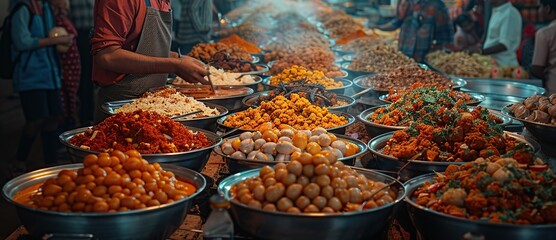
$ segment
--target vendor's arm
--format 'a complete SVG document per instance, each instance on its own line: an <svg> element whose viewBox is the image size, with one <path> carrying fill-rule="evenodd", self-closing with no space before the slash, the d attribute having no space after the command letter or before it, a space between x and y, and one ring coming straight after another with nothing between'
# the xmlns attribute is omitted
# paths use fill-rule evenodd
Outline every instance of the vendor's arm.
<svg viewBox="0 0 556 240"><path fill-rule="evenodd" d="M191 79L196 82L200 82L204 84L209 84L204 78L208 73L206 69L205 64L196 59L186 56L179 58L168 58L148 56L122 49L118 46L111 46L106 48L105 48L94 55L94 61L102 68L113 72L129 74L142 74L165 73L174 73L184 79Z"/></svg>
<svg viewBox="0 0 556 240"><path fill-rule="evenodd" d="M11 32L14 46L19 51L30 50L43 47L60 44L70 44L73 38L73 35L62 36L58 37L38 38L32 36L30 31L28 31L29 27L29 19L32 17L30 11L26 7L22 7L14 13L12 20L12 28Z"/></svg>
<svg viewBox="0 0 556 240"><path fill-rule="evenodd" d="M195 59L189 57L175 58L176 53L169 52L168 57L156 57L139 54L127 49L122 48L125 42L131 29L135 22L139 1L127 0L122 0L114 1L107 0L99 2L102 6L100 13L96 13L95 18L95 33L91 41L92 47L93 58L96 64L101 68L105 70L117 73L136 74L174 73L184 79L190 80L193 82L209 83L204 78L208 73L205 64Z"/></svg>
<svg viewBox="0 0 556 240"><path fill-rule="evenodd" d="M534 49L534 53L531 65L530 73L534 76L541 79L545 79L545 71L546 65L548 61L549 45L547 38L542 31L536 33Z"/></svg>

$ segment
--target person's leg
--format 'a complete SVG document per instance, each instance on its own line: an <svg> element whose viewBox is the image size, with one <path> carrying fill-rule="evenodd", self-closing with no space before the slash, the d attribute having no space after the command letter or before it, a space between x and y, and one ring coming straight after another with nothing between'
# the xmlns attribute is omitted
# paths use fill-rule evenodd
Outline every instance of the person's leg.
<svg viewBox="0 0 556 240"><path fill-rule="evenodd" d="M95 87L92 80L92 57L90 53L90 44L89 29L79 29L78 32L77 43L80 55L81 69L81 76L78 93L79 103L78 110L79 108L79 117L80 125L88 126L92 124L93 120L94 104L94 95Z"/></svg>
<svg viewBox="0 0 556 240"><path fill-rule="evenodd" d="M26 122L23 128L16 155L16 169L25 171L26 162L34 142L44 125L48 110L46 98L46 93L43 91L33 90L31 91L24 91L19 93L22 109L24 113Z"/></svg>
<svg viewBox="0 0 556 240"><path fill-rule="evenodd" d="M58 123L63 113L61 108L60 93L58 90L47 90L46 94L48 110L48 118L46 118L45 123L43 127L41 132L44 160L47 165L54 164L57 162L57 151L59 146L58 135Z"/></svg>

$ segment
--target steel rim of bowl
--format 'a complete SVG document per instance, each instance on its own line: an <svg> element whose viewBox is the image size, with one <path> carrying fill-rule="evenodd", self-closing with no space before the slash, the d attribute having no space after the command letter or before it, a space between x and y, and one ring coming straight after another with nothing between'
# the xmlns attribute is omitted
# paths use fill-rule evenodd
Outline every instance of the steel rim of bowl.
<svg viewBox="0 0 556 240"><path fill-rule="evenodd" d="M385 159L392 161L396 161L405 162L409 161L413 163L432 166L447 166L452 164L459 165L464 164L469 162L441 162L437 161L415 160L406 160L397 158L391 155L387 155L381 152L382 149L376 149L372 146L384 143L393 137L393 132L388 132L379 135L373 138L369 141L367 145L367 149L373 154ZM534 140L526 138L518 134L505 131L504 130L504 134L515 139L517 141L525 144L531 148L534 153L540 152L541 148L540 144Z"/></svg>
<svg viewBox="0 0 556 240"><path fill-rule="evenodd" d="M504 115L511 118L516 120L519 121L543 127L552 128L555 130L556 130L556 125L553 125L544 123L536 122L520 118L514 116L508 108L514 104L510 104L505 106L504 106L500 112Z"/></svg>
<svg viewBox="0 0 556 240"><path fill-rule="evenodd" d="M242 98L246 96L248 96L254 93L254 91L252 88L241 86L237 86L228 85L224 86L217 86L216 88L238 89L244 89L248 92L241 94L237 95L221 96L217 97L219 96L204 98L195 99L197 100L202 102L202 101L221 100L225 100L237 98Z"/></svg>
<svg viewBox="0 0 556 240"><path fill-rule="evenodd" d="M202 103L208 107L217 109L219 112L219 114L212 116L191 119L187 119L176 121L179 122L186 122L191 121L204 120L221 117L229 113L229 110L223 106L212 103ZM117 114L113 110L121 108L121 106L115 107L110 107L111 103L113 105L119 103L131 103L135 101L137 99L131 99L129 100L124 100L108 102L104 103L101 107L104 113L108 114L109 115L113 115Z"/></svg>
<svg viewBox="0 0 556 240"><path fill-rule="evenodd" d="M106 217L126 215L143 213L149 211L179 204L193 199L206 188L207 182L203 175L193 170L181 167L180 171L182 170L187 171L191 174L202 179L203 184L201 186L197 186L197 191L191 195L182 199L173 202L158 206L153 206L141 209L109 213L96 213L74 212L62 212L47 210L42 210L38 208L34 208L17 202L13 200L13 196L8 196L6 192L8 187L13 184L13 182L21 181L29 175L42 174L39 176L51 175L56 176L53 174L44 173L47 171L52 171L56 168L60 168L60 171L69 169L74 170L84 166L82 163L73 163L40 169L30 172L24 174L12 179L5 184L2 189L2 195L9 203L33 212L53 214L58 216L77 217ZM171 171L169 170L162 169L166 171ZM172 167L178 167L177 165Z"/></svg>
<svg viewBox="0 0 556 240"><path fill-rule="evenodd" d="M343 86L335 88L325 89L327 91L335 91L345 89L352 87L353 83L352 81L346 79L340 78L336 78L338 79L332 79L336 82L342 82ZM270 76L261 81L264 86L265 86L273 88L277 88L280 86L270 84L270 79L273 77L271 76Z"/></svg>
<svg viewBox="0 0 556 240"><path fill-rule="evenodd" d="M263 96L267 96L270 91L271 90L265 91L255 93L249 96L243 97L242 102L245 106L250 107L255 107L256 104L250 103L248 102L252 102L256 100L256 98ZM356 104L356 100L351 97L350 96L337 94L337 99L340 99L345 101L349 103L340 106L332 107L326 107L330 110L334 110L339 109L346 107L350 107Z"/></svg>
<svg viewBox="0 0 556 240"><path fill-rule="evenodd" d="M541 87L540 87L530 84L518 82L504 82L505 84L510 85L514 88L519 89L527 89L531 91L535 92L535 94L542 95L546 93L546 89ZM486 95L492 95L504 97L509 96L509 94L497 93L483 92L479 91L481 90L464 88L462 91L469 92L475 92L480 93ZM485 82L492 83L497 83L495 82L489 81L488 78L464 78L466 79L475 82L481 83ZM525 98L527 97L517 96L513 96L512 97L521 98ZM452 77L458 78L460 78L456 76Z"/></svg>
<svg viewBox="0 0 556 240"><path fill-rule="evenodd" d="M355 72L360 74L360 76L356 77L354 80L362 76L369 75L373 75L377 73L375 72L370 71L366 71L356 70L352 69L349 67L352 62L343 62L340 67L341 67L342 70L348 71ZM368 88L367 86L366 88Z"/></svg>
<svg viewBox="0 0 556 240"><path fill-rule="evenodd" d="M548 228L556 228L556 224L536 224L524 225L520 224L498 223L494 223L483 221L478 221L452 216L448 214L442 213L420 205L416 203L411 199L411 195L420 187L427 181L432 181L434 176L436 176L436 173L430 173L422 175L413 178L404 183L404 186L406 194L404 198L404 202L408 203L414 207L427 212L432 213L441 217L447 218L451 220L455 220L467 223L483 225L495 227L507 227L516 228L516 227L529 229Z"/></svg>
<svg viewBox="0 0 556 240"><path fill-rule="evenodd" d="M140 154L144 158L156 158L192 154L208 150L215 147L219 146L222 142L222 138L218 135L209 131L203 129L192 127L187 126L186 128L191 131L196 132L202 132L209 140L216 139L210 146L199 149L194 150L185 152L163 153L149 154ZM66 147L72 148L72 149L84 152L91 154L98 154L102 152L83 149L78 146L69 143L69 140L73 138L73 137L86 131L88 129L93 127L89 126L67 131L59 135L59 141ZM161 163L165 162L159 161Z"/></svg>
<svg viewBox="0 0 556 240"><path fill-rule="evenodd" d="M356 158L364 154L367 150L367 144L366 144L360 140L343 135L339 134L333 134L339 139L340 139L348 141L354 144L360 148L361 150L355 154L348 157L346 157L338 158L337 161L345 161L349 159ZM275 161L268 161L254 160L234 158L230 156L225 155L221 150L216 150L220 148L216 147L212 150L218 155L219 155L224 158L228 158L236 161L240 161L244 162L262 164L274 163L276 164L281 162ZM229 141L232 139L239 138L241 134L239 134L223 139L223 142L227 140ZM285 161L282 163L287 163L290 161Z"/></svg>
<svg viewBox="0 0 556 240"><path fill-rule="evenodd" d="M381 177L386 179L386 181L395 181L401 188L397 191L402 193L391 203L375 208L358 211L335 213L287 213L276 211L265 211L261 209L252 208L233 200L229 195L230 191L221 185L225 184L235 178L241 178L240 181L257 176L261 168L253 169L234 174L229 176L220 183L218 187L218 192L224 196L232 204L262 213L281 216L290 216L310 218L333 217L347 217L376 212L388 208L393 207L403 200L406 197L407 193L403 184L398 180L390 176L373 170L354 167L349 167L355 170L359 173L364 173L375 174L375 176Z"/></svg>
<svg viewBox="0 0 556 240"><path fill-rule="evenodd" d="M262 74L269 71L269 66L266 65L268 64L256 63L255 66L262 67L262 69L261 70L245 72L237 72L247 75L257 75Z"/></svg>
<svg viewBox="0 0 556 240"><path fill-rule="evenodd" d="M355 117L348 113L338 111L334 111L330 110L328 112L332 113L338 116L343 116L349 121L346 124L332 128L325 129L328 131L326 132L328 132L347 127L355 122ZM232 113L225 116L218 118L217 123L219 125L225 128L232 129L237 129L243 131L253 131L256 129L248 129L233 127L225 125L224 126L224 122L228 116L232 116L238 113Z"/></svg>

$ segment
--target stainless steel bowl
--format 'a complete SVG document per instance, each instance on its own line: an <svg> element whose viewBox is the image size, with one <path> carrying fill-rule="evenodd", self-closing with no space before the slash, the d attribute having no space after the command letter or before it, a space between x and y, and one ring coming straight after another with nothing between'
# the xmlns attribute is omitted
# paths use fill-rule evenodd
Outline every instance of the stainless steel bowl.
<svg viewBox="0 0 556 240"><path fill-rule="evenodd" d="M255 93L258 89L259 84L261 83L263 79L261 76L257 75L249 75L253 78L254 82L252 83L241 84L233 85L214 85L217 86L234 87L238 86L243 87L248 87L254 90Z"/></svg>
<svg viewBox="0 0 556 240"><path fill-rule="evenodd" d="M386 108L390 105L381 105L379 106L375 106L368 109L362 112L358 115L358 119L364 123L367 133L372 137L380 135L384 133L400 130L407 128L406 126L392 126L375 123L369 120L368 119L370 115L374 113L378 108ZM504 115L497 111L488 109L490 114L502 119L502 123L498 124L499 126L503 127L511 124L512 120L508 117ZM472 107L468 107L470 111L474 108Z"/></svg>
<svg viewBox="0 0 556 240"><path fill-rule="evenodd" d="M332 128L325 129L329 132L336 134L341 134L341 135L345 134L345 131L347 127L355 122L355 117L354 117L348 113L335 111L330 111L328 112L333 113L339 116L344 116L348 121L348 123L344 125ZM237 113L232 113L228 115L223 117L222 117L217 120L217 124L224 130L228 131L237 128L226 126L224 122L228 116L232 116ZM239 128L238 131L241 132L249 131L253 131L253 129L251 129Z"/></svg>
<svg viewBox="0 0 556 240"><path fill-rule="evenodd" d="M486 99L485 96L482 95L477 93L467 93L471 98L471 100L467 102L466 101L466 105L471 106L476 106ZM389 94L385 94L380 96L379 95L379 100L383 101L384 103L391 104L392 102L385 99L389 96Z"/></svg>
<svg viewBox="0 0 556 240"><path fill-rule="evenodd" d="M347 88L348 90L353 85L352 81L345 79L335 79L335 82L342 82L342 87L326 89L327 91L336 93L337 94L343 94ZM262 82L262 83L266 90L270 90L274 89L278 87L278 85L274 85L270 84L270 78L273 78L271 77L266 77Z"/></svg>
<svg viewBox="0 0 556 240"><path fill-rule="evenodd" d="M267 97L270 91L262 91L264 92L259 92L246 97L242 100L242 102L245 106L254 108L259 106L258 101L259 97ZM348 96L342 95L337 95L337 99L340 100L347 102L347 104L345 105L333 107L328 107L329 110L336 111L347 112L347 109L355 104L355 99L352 98Z"/></svg>
<svg viewBox="0 0 556 240"><path fill-rule="evenodd" d="M254 89L246 87L226 86L227 87L221 86L217 86L216 89L236 89L244 93L230 96L215 96L204 98L200 98L196 100L206 103L210 103L222 106L229 110L230 112L234 112L242 110L243 105L240 101L246 96L248 96L254 93Z"/></svg>
<svg viewBox="0 0 556 240"><path fill-rule="evenodd" d="M232 174L252 169L259 168L266 166L273 166L280 162L274 161L267 161L251 160L234 158L227 155L222 152L220 147L215 147L213 151L222 157L226 163L228 167L228 169ZM367 145L363 142L357 139L353 138L343 135L335 134L337 138L355 144L360 149L357 153L351 156L337 159L347 165L354 166L355 164L356 158L364 154L367 149ZM235 135L235 136L224 139L223 142L228 141L232 141L235 139L239 138L239 135Z"/></svg>
<svg viewBox="0 0 556 240"><path fill-rule="evenodd" d="M537 94L541 95L545 93L545 88L535 86L530 84L508 81L499 80L495 79L489 79L467 78L467 85L461 89L463 91L480 93L486 96L488 100L490 95L503 96L511 96L521 98L526 98L531 96Z"/></svg>
<svg viewBox="0 0 556 240"><path fill-rule="evenodd" d="M344 49L344 46L340 45L334 45L329 48L334 52L340 54L338 55L345 55L350 55L355 54L355 52L349 51Z"/></svg>
<svg viewBox="0 0 556 240"><path fill-rule="evenodd" d="M361 76L368 75L373 75L377 73L373 72L356 70L351 69L350 66L351 62L343 62L340 66L340 68L348 73L349 78L355 81L355 79Z"/></svg>
<svg viewBox="0 0 556 240"><path fill-rule="evenodd" d="M257 68L258 69L257 71L241 72L240 73L247 75L261 75L269 71L269 67L265 64L259 63L255 64L254 64Z"/></svg>
<svg viewBox="0 0 556 240"><path fill-rule="evenodd" d="M4 185L2 193L5 199L16 208L20 220L30 234L38 239L47 233L57 235L66 234L66 239L76 238L81 234L92 234L95 239L167 239L182 223L192 203L192 199L206 188L206 180L202 175L194 171L178 166L167 164L161 164L164 170L173 172L176 176L193 184L197 187L197 191L189 197L158 207L150 207L145 209L111 213L70 213L41 210L24 205L14 201L13 196L25 188L43 182L47 179L54 177L63 169L75 170L83 166L81 164L69 164L37 170L14 178Z"/></svg>
<svg viewBox="0 0 556 240"><path fill-rule="evenodd" d="M357 212L351 212L335 214L293 214L278 212L272 212L255 209L239 203L233 200L230 191L231 187L244 180L258 175L260 169L253 169L247 171L235 174L223 180L218 187L218 192L226 198L231 201L231 212L235 223L240 228L257 238L272 239L372 239L385 229L395 214L395 210L405 195L405 191L401 183L386 175L373 171L362 169L356 169L359 173L363 174L369 179L375 181L387 182L396 181L392 187L398 191L398 196L394 203L382 206L378 208Z"/></svg>
<svg viewBox="0 0 556 240"><path fill-rule="evenodd" d="M199 128L208 130L213 132L216 131L217 123L216 125L216 120L221 117L226 115L229 111L224 107L216 104L208 103L203 103L208 107L217 109L220 114L213 116L190 119L176 120L176 121L181 123L186 126ZM102 111L109 115L115 115L115 110L121 108L125 104L131 103L135 101L135 99L126 100L114 101L104 103L101 107Z"/></svg>
<svg viewBox="0 0 556 240"><path fill-rule="evenodd" d="M208 161L212 149L222 143L222 138L214 133L206 130L190 127L187 128L193 132L203 132L206 136L213 144L204 148L186 152L149 154L142 154L142 157L150 162L169 163L197 171L201 171ZM64 145L73 162L81 162L84 158L86 156L90 154L97 154L100 152L83 149L68 142L77 135L85 132L90 126L63 132L59 137L60 142Z"/></svg>
<svg viewBox="0 0 556 240"><path fill-rule="evenodd" d="M527 120L520 118L515 117L508 108L513 104L510 104L502 108L501 112L505 115L518 121L522 122L526 129L536 138L540 141L544 143L556 143L556 125L548 124L541 123Z"/></svg>
<svg viewBox="0 0 556 240"><path fill-rule="evenodd" d="M521 102L526 99L524 98L519 98L510 96L494 95L485 95L485 100L478 105L481 106L488 108L500 111L503 107L509 104Z"/></svg>
<svg viewBox="0 0 556 240"><path fill-rule="evenodd" d="M451 239L463 239L464 234L472 233L476 236L482 236L482 239L556 239L556 224L536 225L527 225L509 224L493 223L482 221L475 221L456 217L441 213L422 206L414 202L413 193L426 182L431 181L437 175L433 173L417 177L410 180L404 184L407 194L404 200L407 206L409 214L412 220L420 234L420 239L440 240Z"/></svg>
<svg viewBox="0 0 556 240"><path fill-rule="evenodd" d="M379 169L389 171L397 172L407 161L399 159L391 155L382 154L382 150L386 145L387 142L393 135L392 131L375 137L369 141L368 146L369 151L375 156L377 165ZM406 181L417 176L433 172L442 172L451 164L456 164L460 165L466 162L434 162L423 160L410 160L411 162L401 172L400 177L401 181ZM540 144L533 140L524 137L515 133L505 132L509 137L515 138L518 141L527 144L536 153L540 152Z"/></svg>

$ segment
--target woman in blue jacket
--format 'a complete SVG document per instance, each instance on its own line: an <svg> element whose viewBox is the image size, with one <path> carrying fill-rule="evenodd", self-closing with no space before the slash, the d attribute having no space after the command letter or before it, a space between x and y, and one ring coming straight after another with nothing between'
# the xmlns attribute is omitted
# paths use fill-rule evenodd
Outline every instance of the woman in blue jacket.
<svg viewBox="0 0 556 240"><path fill-rule="evenodd" d="M37 135L41 134L44 158L45 164L52 164L56 162L58 117L62 114L59 90L61 86L61 76L56 49L56 45L70 45L73 35L49 37L49 32L55 25L51 7L48 1L30 0L24 6L17 9L12 18L12 37L15 66L13 80L14 91L18 92L26 121L21 137L16 156L15 172L25 171L27 158Z"/></svg>

